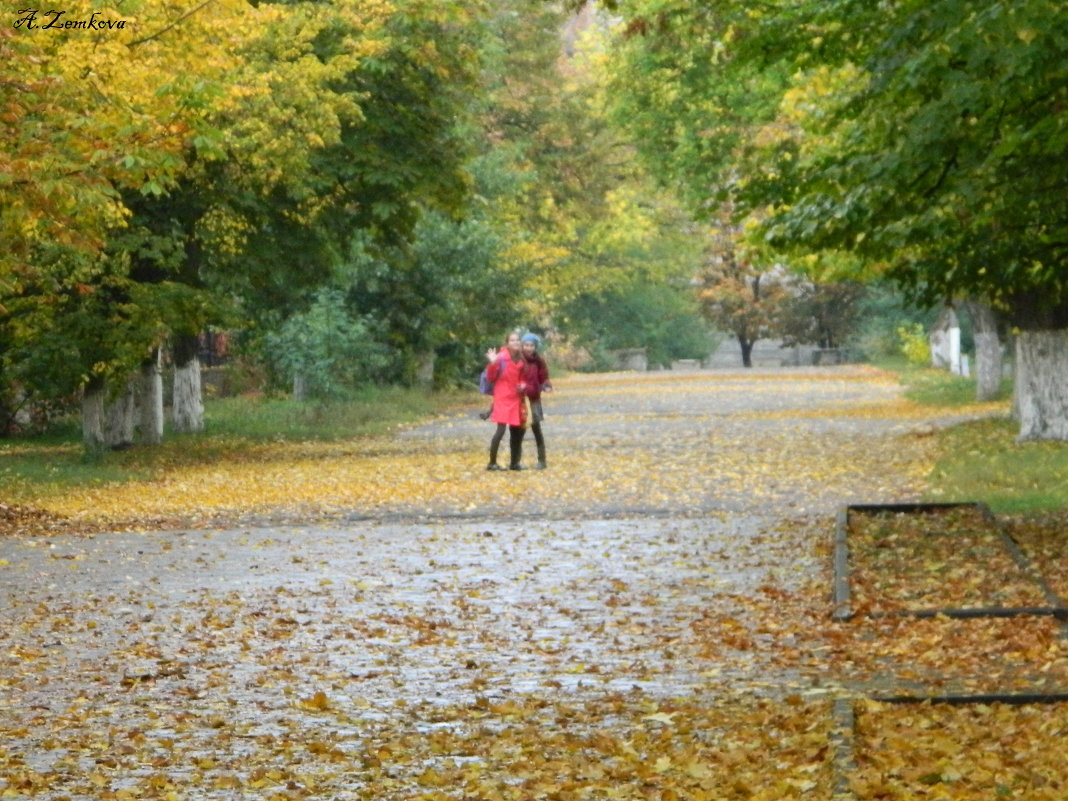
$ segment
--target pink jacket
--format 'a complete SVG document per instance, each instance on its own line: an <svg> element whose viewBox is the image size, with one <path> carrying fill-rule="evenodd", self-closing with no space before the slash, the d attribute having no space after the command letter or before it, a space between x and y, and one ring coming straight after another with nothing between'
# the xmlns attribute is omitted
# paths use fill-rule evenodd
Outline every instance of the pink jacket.
<svg viewBox="0 0 1068 801"><path fill-rule="evenodd" d="M519 427L522 423L522 396L518 388L522 378L525 363L521 356L513 362L507 349L502 347L494 361L487 366L487 379L494 383L492 421Z"/></svg>

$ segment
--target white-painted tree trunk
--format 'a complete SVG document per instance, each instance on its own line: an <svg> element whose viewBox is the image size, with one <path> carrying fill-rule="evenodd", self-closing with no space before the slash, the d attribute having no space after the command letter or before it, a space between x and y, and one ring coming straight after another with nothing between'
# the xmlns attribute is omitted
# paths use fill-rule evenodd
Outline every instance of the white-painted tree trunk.
<svg viewBox="0 0 1068 801"><path fill-rule="evenodd" d="M981 402L995 399L1000 390L1003 369L1002 348L999 336L996 331L991 333L974 333L976 353L976 399Z"/></svg>
<svg viewBox="0 0 1068 801"><path fill-rule="evenodd" d="M994 399L999 394L1003 370L1002 345L997 332L997 318L993 310L985 304L969 300L965 305L972 320L976 352L976 397L978 401L986 401Z"/></svg>
<svg viewBox="0 0 1068 801"><path fill-rule="evenodd" d="M105 414L104 410L105 392L102 383L93 382L84 388L82 393L81 414L83 444L89 453L101 453L106 446L104 427Z"/></svg>
<svg viewBox="0 0 1068 801"><path fill-rule="evenodd" d="M172 407L172 417L175 430L182 433L201 432L204 427L204 415L200 365L195 355L187 364L175 366Z"/></svg>
<svg viewBox="0 0 1068 801"><path fill-rule="evenodd" d="M162 443L164 427L163 381L159 361L159 351L157 350L153 358L145 361L142 365L140 376L140 390L139 397L140 405L139 442L149 445L156 445Z"/></svg>
<svg viewBox="0 0 1068 801"><path fill-rule="evenodd" d="M135 381L131 380L119 396L109 401L107 389L102 381L93 381L83 390L82 405L82 427L83 443L89 452L95 453L132 444L134 440L136 397Z"/></svg>
<svg viewBox="0 0 1068 801"><path fill-rule="evenodd" d="M105 399L104 412L104 440L107 447L114 449L132 445L134 441L137 381L132 377L126 384L121 394L110 400Z"/></svg>
<svg viewBox="0 0 1068 801"><path fill-rule="evenodd" d="M961 375L961 340L959 327L954 327L949 330L949 370L955 375Z"/></svg>
<svg viewBox="0 0 1068 801"><path fill-rule="evenodd" d="M1068 329L1040 331L1021 331L1016 341L1016 374L1014 403L1020 426L1019 440L1068 440Z"/></svg>
<svg viewBox="0 0 1068 801"><path fill-rule="evenodd" d="M936 322L932 327L929 337L932 367L940 369L948 369L956 374L960 374L960 332L958 319L952 307L947 306L943 310Z"/></svg>

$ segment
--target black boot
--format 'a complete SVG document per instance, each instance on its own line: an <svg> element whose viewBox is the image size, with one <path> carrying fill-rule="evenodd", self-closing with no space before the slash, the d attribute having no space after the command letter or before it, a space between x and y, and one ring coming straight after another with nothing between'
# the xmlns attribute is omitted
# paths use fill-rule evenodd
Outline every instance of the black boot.
<svg viewBox="0 0 1068 801"><path fill-rule="evenodd" d="M509 469L514 470L521 470L522 443L526 431L520 426L510 426L510 464Z"/></svg>
<svg viewBox="0 0 1068 801"><path fill-rule="evenodd" d="M504 469L497 465L498 452L500 443L504 433L504 429L503 425L498 425L498 428L491 439L489 451L489 462L486 470L499 470Z"/></svg>
<svg viewBox="0 0 1068 801"><path fill-rule="evenodd" d="M547 469L545 441L541 431L540 424L533 425L533 432L535 436L538 460L536 465L536 469Z"/></svg>

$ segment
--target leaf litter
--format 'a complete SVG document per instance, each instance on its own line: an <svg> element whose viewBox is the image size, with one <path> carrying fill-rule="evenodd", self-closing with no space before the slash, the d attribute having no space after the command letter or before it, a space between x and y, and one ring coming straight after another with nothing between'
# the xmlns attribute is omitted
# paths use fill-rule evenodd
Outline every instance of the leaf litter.
<svg viewBox="0 0 1068 801"><path fill-rule="evenodd" d="M387 438L328 444L280 443L211 467L179 466L147 481L25 500L36 517L1 543L4 627L0 642L0 798L95 799L830 799L835 789L831 728L833 699L870 692L1055 691L1068 685L1063 642L1056 620L830 620L830 543L833 512L839 504L915 500L931 464L930 410L901 401L884 375L863 368L775 374L576 378L558 382L558 395L547 400L550 471L488 476L482 468L489 431L467 412ZM1016 797L1063 782L1064 771L1037 747L1057 726L1036 729L1024 709L990 706L1003 728L937 707L866 707L858 714L857 765L852 787L857 798ZM904 570L907 581L955 600L974 590L974 580L936 571ZM983 763L969 784L966 767L991 739L1020 751L1010 767ZM910 748L901 726L946 733L939 762L924 748ZM898 596L915 593L888 572L878 574Z"/></svg>
<svg viewBox="0 0 1068 801"><path fill-rule="evenodd" d="M959 507L935 508L909 513L889 511L851 515L849 542L854 565L851 578L857 606L866 610L961 608L1033 608L1049 605L1040 584L1014 560L1003 539L998 524L978 506L965 505Z"/></svg>

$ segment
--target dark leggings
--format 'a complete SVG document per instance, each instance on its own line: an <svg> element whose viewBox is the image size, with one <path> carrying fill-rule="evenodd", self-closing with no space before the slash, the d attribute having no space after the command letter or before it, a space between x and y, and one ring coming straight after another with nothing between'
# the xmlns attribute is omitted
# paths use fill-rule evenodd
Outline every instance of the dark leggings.
<svg viewBox="0 0 1068 801"><path fill-rule="evenodd" d="M490 464L496 464L499 447L506 428L509 429L510 467L519 467L522 453L522 442L525 431L521 426L510 426L499 422L490 444Z"/></svg>
<svg viewBox="0 0 1068 801"><path fill-rule="evenodd" d="M531 426L531 430L534 436L537 450L538 459L539 463L544 463L546 459L545 442L541 427L540 422L534 422Z"/></svg>

